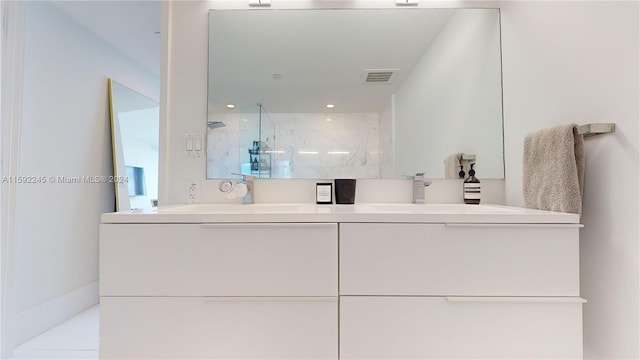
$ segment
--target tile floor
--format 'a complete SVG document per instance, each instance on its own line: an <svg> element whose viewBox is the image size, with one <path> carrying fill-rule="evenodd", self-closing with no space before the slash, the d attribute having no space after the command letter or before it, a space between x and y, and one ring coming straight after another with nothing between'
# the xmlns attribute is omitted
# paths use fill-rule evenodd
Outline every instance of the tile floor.
<svg viewBox="0 0 640 360"><path fill-rule="evenodd" d="M88 309L74 317L42 334L17 347L14 351L12 359L37 359L41 360L60 359L80 359L91 360L98 359L99 339L99 306L97 305Z"/></svg>

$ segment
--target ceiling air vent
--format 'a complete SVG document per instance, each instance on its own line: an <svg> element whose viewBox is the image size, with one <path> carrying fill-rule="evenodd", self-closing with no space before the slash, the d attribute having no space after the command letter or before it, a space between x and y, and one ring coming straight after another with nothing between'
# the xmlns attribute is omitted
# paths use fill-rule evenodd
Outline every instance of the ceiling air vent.
<svg viewBox="0 0 640 360"><path fill-rule="evenodd" d="M377 84L384 83L389 83L393 80L394 76L398 70L396 69L383 69L385 70L377 69L364 69L362 76L364 83L372 84L379 83Z"/></svg>

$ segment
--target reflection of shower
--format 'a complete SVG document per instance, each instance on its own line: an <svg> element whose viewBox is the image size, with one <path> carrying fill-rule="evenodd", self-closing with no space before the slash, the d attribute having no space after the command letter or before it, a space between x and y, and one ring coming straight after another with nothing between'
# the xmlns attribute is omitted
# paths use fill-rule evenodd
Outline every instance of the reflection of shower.
<svg viewBox="0 0 640 360"><path fill-rule="evenodd" d="M221 121L209 121L207 124L208 128L213 129L224 127L227 126Z"/></svg>

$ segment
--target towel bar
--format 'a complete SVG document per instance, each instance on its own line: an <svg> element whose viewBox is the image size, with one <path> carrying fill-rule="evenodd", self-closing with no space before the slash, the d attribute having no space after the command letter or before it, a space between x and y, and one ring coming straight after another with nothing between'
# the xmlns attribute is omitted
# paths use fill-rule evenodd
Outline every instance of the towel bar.
<svg viewBox="0 0 640 360"><path fill-rule="evenodd" d="M592 124L587 124L578 126L578 134L585 136L583 137L588 137L600 134L611 133L615 131L615 123L594 123Z"/></svg>

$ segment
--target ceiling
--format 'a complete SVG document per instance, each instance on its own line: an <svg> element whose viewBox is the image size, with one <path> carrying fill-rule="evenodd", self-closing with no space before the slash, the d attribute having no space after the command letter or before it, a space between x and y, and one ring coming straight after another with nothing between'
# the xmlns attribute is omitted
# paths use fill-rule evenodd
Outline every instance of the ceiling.
<svg viewBox="0 0 640 360"><path fill-rule="evenodd" d="M161 0L127 1L58 1L49 1L75 21L88 30L111 45L156 76L160 77L160 58Z"/></svg>
<svg viewBox="0 0 640 360"><path fill-rule="evenodd" d="M269 113L327 113L326 103L336 105L330 112L377 112L390 98L421 58L455 11L450 9L412 9L306 10L213 10L210 15L209 50L210 71L209 76L210 92L209 105L210 113L230 111L225 108L226 103L245 104L262 103ZM363 82L362 75L365 69L396 70L391 82L371 84Z"/></svg>

